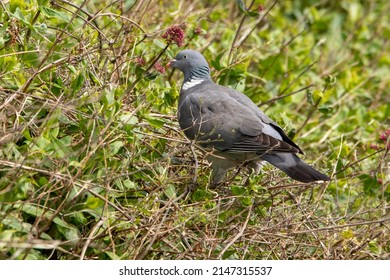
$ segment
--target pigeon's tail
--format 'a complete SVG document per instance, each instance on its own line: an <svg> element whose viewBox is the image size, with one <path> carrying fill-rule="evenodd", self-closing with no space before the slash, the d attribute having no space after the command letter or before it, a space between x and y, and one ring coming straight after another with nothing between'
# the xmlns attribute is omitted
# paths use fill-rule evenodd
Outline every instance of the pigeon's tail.
<svg viewBox="0 0 390 280"><path fill-rule="evenodd" d="M330 179L328 176L316 170L307 164L297 156L295 154L285 153L277 153L273 154L266 154L261 156L262 159L270 163L284 172L290 177L298 181L306 183L318 181L329 181Z"/></svg>

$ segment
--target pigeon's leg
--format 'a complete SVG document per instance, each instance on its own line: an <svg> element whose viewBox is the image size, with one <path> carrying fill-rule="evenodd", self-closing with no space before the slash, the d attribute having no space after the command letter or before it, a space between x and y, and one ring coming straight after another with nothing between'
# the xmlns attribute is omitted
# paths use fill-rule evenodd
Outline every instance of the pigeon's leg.
<svg viewBox="0 0 390 280"><path fill-rule="evenodd" d="M227 171L227 170L220 167L214 166L216 165L212 165L212 179L211 184L212 186L216 186L220 184L223 180Z"/></svg>
<svg viewBox="0 0 390 280"><path fill-rule="evenodd" d="M258 160L255 160L248 162L246 165L249 170L247 177L244 184L246 186L250 185L249 184L249 182L251 174L253 174L258 175L260 172L263 166L263 164Z"/></svg>
<svg viewBox="0 0 390 280"><path fill-rule="evenodd" d="M259 175L257 174L259 174L261 170L264 165L262 162L263 161L256 160L258 161L252 161L248 163L248 167L250 168L251 174Z"/></svg>
<svg viewBox="0 0 390 280"><path fill-rule="evenodd" d="M232 168L236 166L237 164L236 162L229 160L222 156L215 154L210 154L206 156L206 157L209 162L211 162L212 172L212 177L211 184L212 186L216 186L221 183L224 179L227 171Z"/></svg>

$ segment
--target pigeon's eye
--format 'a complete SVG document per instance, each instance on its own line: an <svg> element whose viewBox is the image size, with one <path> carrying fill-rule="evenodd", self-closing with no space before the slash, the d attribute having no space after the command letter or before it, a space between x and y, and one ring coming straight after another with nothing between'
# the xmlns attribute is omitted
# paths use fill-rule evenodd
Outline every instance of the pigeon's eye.
<svg viewBox="0 0 390 280"><path fill-rule="evenodd" d="M185 59L188 57L185 55L182 57Z"/></svg>

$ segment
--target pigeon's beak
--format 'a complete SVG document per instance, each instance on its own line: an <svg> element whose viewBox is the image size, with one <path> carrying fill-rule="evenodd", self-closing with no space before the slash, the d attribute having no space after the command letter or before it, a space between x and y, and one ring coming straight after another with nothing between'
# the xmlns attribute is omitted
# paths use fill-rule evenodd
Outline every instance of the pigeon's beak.
<svg viewBox="0 0 390 280"><path fill-rule="evenodd" d="M176 59L173 59L165 66L169 68L173 67L176 61Z"/></svg>

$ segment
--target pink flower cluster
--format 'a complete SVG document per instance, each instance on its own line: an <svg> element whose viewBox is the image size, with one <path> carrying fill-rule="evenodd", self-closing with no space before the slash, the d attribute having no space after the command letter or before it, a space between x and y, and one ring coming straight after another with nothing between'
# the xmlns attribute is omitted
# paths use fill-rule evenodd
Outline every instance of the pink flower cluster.
<svg viewBox="0 0 390 280"><path fill-rule="evenodd" d="M199 35L201 35L203 32L201 28L200 27L196 27L194 30L194 34Z"/></svg>
<svg viewBox="0 0 390 280"><path fill-rule="evenodd" d="M144 66L146 64L145 60L141 57L137 57L136 59L135 57L135 63L140 66Z"/></svg>
<svg viewBox="0 0 390 280"><path fill-rule="evenodd" d="M379 137L379 140L384 141L386 145L386 149L389 150L390 150L390 129L387 129L387 130L381 133ZM373 144L371 144L370 147L371 149L378 150L380 149L379 145Z"/></svg>
<svg viewBox="0 0 390 280"><path fill-rule="evenodd" d="M390 135L390 129L387 129L385 132L381 133L380 137L378 138L384 142L386 142Z"/></svg>
<svg viewBox="0 0 390 280"><path fill-rule="evenodd" d="M164 38L167 43L174 43L178 45L180 48L183 44L184 40L184 32L182 28L178 26L172 26L167 29L167 31L163 34L162 38Z"/></svg>
<svg viewBox="0 0 390 280"><path fill-rule="evenodd" d="M165 68L159 61L155 63L154 66L155 70L161 73L162 74L164 74L166 69Z"/></svg>

